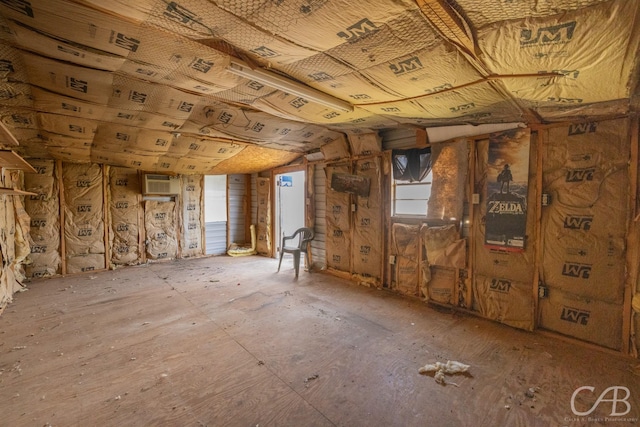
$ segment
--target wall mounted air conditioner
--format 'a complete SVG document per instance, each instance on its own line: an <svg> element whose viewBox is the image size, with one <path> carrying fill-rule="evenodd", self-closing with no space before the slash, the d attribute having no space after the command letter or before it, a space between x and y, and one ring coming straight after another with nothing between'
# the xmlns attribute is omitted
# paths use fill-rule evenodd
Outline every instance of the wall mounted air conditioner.
<svg viewBox="0 0 640 427"><path fill-rule="evenodd" d="M145 174L144 177L143 194L162 195L175 195L180 193L180 182L179 178L167 175Z"/></svg>

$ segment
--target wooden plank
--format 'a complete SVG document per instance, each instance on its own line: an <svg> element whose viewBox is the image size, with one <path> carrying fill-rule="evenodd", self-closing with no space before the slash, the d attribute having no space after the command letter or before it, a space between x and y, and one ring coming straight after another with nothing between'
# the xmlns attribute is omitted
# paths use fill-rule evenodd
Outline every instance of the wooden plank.
<svg viewBox="0 0 640 427"><path fill-rule="evenodd" d="M429 144L428 135L426 129L422 128L418 128L420 129L416 129L416 147L419 148L427 147Z"/></svg>
<svg viewBox="0 0 640 427"><path fill-rule="evenodd" d="M147 262L146 255L146 229L144 217L144 203L142 193L142 189L140 189L140 192L137 197L139 206L138 213L138 241L140 258L140 262L143 264ZM138 177L138 181L142 184L144 177L143 171L137 171Z"/></svg>
<svg viewBox="0 0 640 427"><path fill-rule="evenodd" d="M19 142L2 121L0 121L0 137L4 143L8 145L12 145L19 146Z"/></svg>
<svg viewBox="0 0 640 427"><path fill-rule="evenodd" d="M200 187L201 191L200 196L200 215L201 241L201 255L206 255L206 241L205 236L206 234L205 225L205 175L204 174L200 176ZM227 201L227 210L229 205ZM229 222L227 219L227 223ZM228 230L227 235L228 237Z"/></svg>
<svg viewBox="0 0 640 427"><path fill-rule="evenodd" d="M0 187L0 195L15 195L19 196L34 195L38 195L35 193L26 191L15 188Z"/></svg>
<svg viewBox="0 0 640 427"><path fill-rule="evenodd" d="M305 160L305 173L304 177L305 181L304 202L305 218L305 226L314 230L314 236L315 234L315 186L314 177L315 175L314 166L309 166ZM306 255L306 259L308 262L307 267L310 273L312 271L313 261L313 256L310 243Z"/></svg>
<svg viewBox="0 0 640 427"><path fill-rule="evenodd" d="M109 199L110 193L108 184L109 182L109 165L100 165L102 176L103 207L103 213L102 217L103 223L103 235L105 251L104 256L105 264L105 268L109 270L111 249L109 235L111 216Z"/></svg>
<svg viewBox="0 0 640 427"><path fill-rule="evenodd" d="M530 333L478 318L459 308L437 306L381 290L362 287L328 274L301 275L299 281L274 273L278 260L261 257L207 257L148 264L145 268L129 268L31 281L29 292L16 294L10 309L2 314L3 331L0 364L3 368L0 401L11 403L3 406L2 425L258 425L343 426L375 425L394 426L543 426L567 424L573 392L584 384L596 388L574 401L578 409L587 411L598 395L613 384L628 387L631 396L640 396L640 384L630 372L630 358L615 352L545 331ZM454 360L471 365L468 375L445 375L446 385L437 384L432 376L417 374L424 364ZM632 397L628 418L639 418L640 411ZM594 416L608 416L612 406L601 404Z"/></svg>
<svg viewBox="0 0 640 427"><path fill-rule="evenodd" d="M537 326L539 321L539 293L538 289L540 280L540 270L542 263L542 256L543 252L542 241L542 204L543 182L543 154L544 148L547 143L547 133L545 129L537 133L536 148L536 171L537 169L535 186L536 208L535 233L535 238L536 246L534 274L532 286L532 294L534 306L534 330Z"/></svg>
<svg viewBox="0 0 640 427"><path fill-rule="evenodd" d="M622 352L626 354L630 354L632 350L636 351L635 346L631 344L632 317L633 313L632 306L632 300L639 273L640 251L638 239L638 223L635 219L637 214L638 170L639 164L639 138L640 126L638 116L631 117L630 130L630 150L629 176L630 182L630 207L629 218L631 222L627 235L627 242L626 261L628 272L625 282L623 306L623 311ZM636 336L640 335L640 331L636 331Z"/></svg>
<svg viewBox="0 0 640 427"><path fill-rule="evenodd" d="M251 215L252 211L251 198L252 191L251 182L251 174L245 174L245 192L243 201L244 209L243 213L245 218L244 225L245 223L245 242L251 242L251 231L252 219ZM228 245L232 242L228 242Z"/></svg>
<svg viewBox="0 0 640 427"><path fill-rule="evenodd" d="M466 289L465 298L465 307L469 309L473 306L473 282L475 263L475 240L476 238L474 225L476 205L473 204L473 197L476 192L475 178L477 158L477 148L476 139L470 139L469 159L468 178L469 193L467 201L469 205L469 226L468 247L469 249L467 270L465 280Z"/></svg>
<svg viewBox="0 0 640 427"><path fill-rule="evenodd" d="M64 184L62 174L63 173L62 168L62 160L56 160L56 174L58 179L59 195L60 228L60 238L61 272L62 276L66 275L66 250L65 227L65 213L66 205L65 207Z"/></svg>
<svg viewBox="0 0 640 427"><path fill-rule="evenodd" d="M8 169L17 169L22 170L28 173L38 173L29 163L16 153L11 150L0 150L0 167Z"/></svg>

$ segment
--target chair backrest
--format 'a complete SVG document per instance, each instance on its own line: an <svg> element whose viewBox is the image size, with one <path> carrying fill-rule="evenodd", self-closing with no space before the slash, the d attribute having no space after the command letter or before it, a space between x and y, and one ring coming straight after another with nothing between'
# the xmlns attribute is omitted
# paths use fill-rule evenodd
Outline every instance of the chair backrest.
<svg viewBox="0 0 640 427"><path fill-rule="evenodd" d="M307 227L303 227L296 230L293 235L294 239L299 234L299 243L298 247L299 247L301 251L306 251L308 244L314 237L314 233L312 229Z"/></svg>

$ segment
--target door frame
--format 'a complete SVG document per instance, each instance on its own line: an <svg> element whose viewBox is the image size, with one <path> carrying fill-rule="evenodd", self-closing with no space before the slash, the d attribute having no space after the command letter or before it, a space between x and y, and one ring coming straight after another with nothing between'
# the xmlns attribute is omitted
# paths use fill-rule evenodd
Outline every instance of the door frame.
<svg viewBox="0 0 640 427"><path fill-rule="evenodd" d="M276 248L280 245L279 236L276 236L276 230L275 223L276 219L279 220L276 216L276 205L277 189L276 176L279 175L294 172L304 172L304 210L303 214L305 221L305 226L307 226L306 222L307 216L307 205L306 201L308 197L307 190L307 186L308 174L306 161L305 159L304 163L276 168L271 170L270 181L271 179L272 202L270 207L274 225L271 227L270 234L271 241L273 242L270 255L272 258L278 256Z"/></svg>

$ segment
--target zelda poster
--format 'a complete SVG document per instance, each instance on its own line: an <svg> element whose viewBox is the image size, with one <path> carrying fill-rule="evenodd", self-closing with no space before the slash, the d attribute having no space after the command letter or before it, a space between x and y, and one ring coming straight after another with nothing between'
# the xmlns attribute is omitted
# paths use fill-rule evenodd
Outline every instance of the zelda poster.
<svg viewBox="0 0 640 427"><path fill-rule="evenodd" d="M530 129L519 128L491 134L489 142L486 199L485 246L510 251L523 251L525 246L526 225L530 136Z"/></svg>

